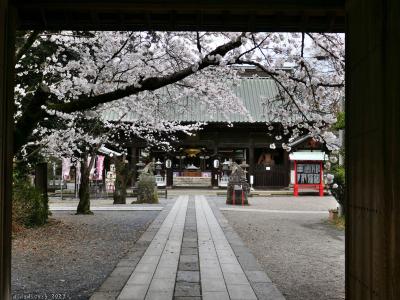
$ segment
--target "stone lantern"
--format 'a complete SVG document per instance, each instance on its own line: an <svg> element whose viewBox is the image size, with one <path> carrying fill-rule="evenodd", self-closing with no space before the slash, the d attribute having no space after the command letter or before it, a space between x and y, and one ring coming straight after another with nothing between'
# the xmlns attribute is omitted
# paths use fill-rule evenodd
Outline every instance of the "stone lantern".
<svg viewBox="0 0 400 300"><path fill-rule="evenodd" d="M145 163L144 162L140 160L137 164L136 162L137 172L138 173L137 177L139 177L140 173L142 172L144 167L145 167Z"/></svg>
<svg viewBox="0 0 400 300"><path fill-rule="evenodd" d="M161 176L161 172L163 163L158 159L156 163L155 161L155 165L156 175Z"/></svg>
<svg viewBox="0 0 400 300"><path fill-rule="evenodd" d="M219 181L218 185L221 187L227 187L229 179L229 170L231 163L230 161L226 160L221 164L222 166L222 174L219 180Z"/></svg>
<svg viewBox="0 0 400 300"><path fill-rule="evenodd" d="M162 162L158 159L155 163L155 169L156 173L155 177L156 183L158 187L164 187L166 186L166 182L165 178L167 177L161 175L161 172L163 168L163 162Z"/></svg>

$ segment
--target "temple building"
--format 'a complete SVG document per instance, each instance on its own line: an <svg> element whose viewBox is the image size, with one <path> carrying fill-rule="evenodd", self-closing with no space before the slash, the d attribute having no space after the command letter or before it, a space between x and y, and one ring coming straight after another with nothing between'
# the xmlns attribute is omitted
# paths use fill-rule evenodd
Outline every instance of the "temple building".
<svg viewBox="0 0 400 300"><path fill-rule="evenodd" d="M291 166L288 152L282 148L282 142L275 140L274 135L267 124L270 120L270 113L263 104L262 98L272 98L280 96L275 82L271 78L257 76L255 77L243 77L240 84L233 89L236 95L241 98L251 117L252 122L247 115L229 114L230 124L222 113L211 114L194 100L189 104L189 108L180 114L174 111L171 119L185 123L204 122L208 123L193 135L182 134L178 136L178 141L173 144L175 150L168 152L154 148L149 148L145 141L138 139L133 140L128 151L135 174L133 178L137 178L137 171L147 162L152 160L156 162L157 181L160 186L175 187L226 187L230 162L235 162L244 167L248 175L248 180L256 188L282 188L290 186ZM322 146L306 136L292 143L292 149L303 149L320 150ZM274 127L279 127L280 123L275 123ZM270 146L274 143L275 147Z"/></svg>

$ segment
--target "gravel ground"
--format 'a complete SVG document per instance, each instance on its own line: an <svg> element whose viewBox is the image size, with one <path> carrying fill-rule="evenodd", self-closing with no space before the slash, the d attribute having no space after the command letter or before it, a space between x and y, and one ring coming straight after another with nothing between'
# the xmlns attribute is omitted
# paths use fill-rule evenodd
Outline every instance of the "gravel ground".
<svg viewBox="0 0 400 300"><path fill-rule="evenodd" d="M314 196L301 196L297 197L291 196L277 196L273 197L248 197L249 205L244 208L258 209L275 210L283 210L306 211L328 211L328 209L337 207L337 201L332 197L328 196L324 197ZM214 199L220 207L227 207L232 208L232 205L225 205L225 197L218 197Z"/></svg>
<svg viewBox="0 0 400 300"><path fill-rule="evenodd" d="M79 200L70 198L64 198L62 201L60 198L50 197L49 200L49 205L52 206L78 206ZM142 203L140 204L136 203L132 204L132 201L136 201L136 198L134 198L128 197L126 201L126 206L132 206L138 207L143 206L147 207L156 206L164 206L174 197L169 197L168 199L162 198L164 197L159 197L159 203L153 204ZM114 206L112 198L104 199L105 198L101 198L97 199L91 199L91 207L102 206Z"/></svg>
<svg viewBox="0 0 400 300"><path fill-rule="evenodd" d="M13 299L71 299L75 300L88 299L95 289L99 287L118 262L141 235L158 214L158 211L139 211L135 212L113 211L97 212L93 215L75 215L71 212L53 212L52 221L45 226L35 229L30 229L18 234L13 240L12 259L12 283Z"/></svg>
<svg viewBox="0 0 400 300"><path fill-rule="evenodd" d="M288 300L313 299L344 299L344 232L336 229L325 221L328 215L303 213L299 214L255 212L241 212L223 211L224 215L262 265L269 276ZM300 210L320 210L324 208L319 197L292 198L286 197L267 198L250 198L251 208L276 209L289 210L288 204L292 201L297 201L293 209ZM328 200L324 203L328 208L336 205L330 198L321 198ZM223 198L215 199L219 206L225 207ZM299 202L304 201L305 207L298 209ZM278 205L280 200L283 205ZM311 205L314 200L315 205Z"/></svg>

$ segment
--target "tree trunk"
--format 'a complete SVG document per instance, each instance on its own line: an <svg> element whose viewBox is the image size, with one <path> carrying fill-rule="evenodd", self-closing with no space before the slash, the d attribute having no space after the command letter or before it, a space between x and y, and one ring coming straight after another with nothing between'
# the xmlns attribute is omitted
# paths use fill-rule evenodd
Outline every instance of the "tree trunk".
<svg viewBox="0 0 400 300"><path fill-rule="evenodd" d="M46 206L48 206L48 188L47 190L48 184L48 167L47 163L40 163L36 165L35 170L35 186L37 190L41 193Z"/></svg>
<svg viewBox="0 0 400 300"><path fill-rule="evenodd" d="M96 156L92 155L89 165L89 167L87 163L88 161L87 155L85 155L82 160L81 163L81 177L79 191L79 203L77 209L77 214L93 214L91 210L90 209L90 200L89 179L90 171L93 165L95 157Z"/></svg>
<svg viewBox="0 0 400 300"><path fill-rule="evenodd" d="M49 210L48 195L48 176L47 178L48 172L48 167L47 163L40 163L36 165L35 170L35 186L38 191L42 194L42 198L43 204L46 208L47 211L47 215L51 215Z"/></svg>
<svg viewBox="0 0 400 300"><path fill-rule="evenodd" d="M115 185L113 196L113 200L114 200L113 204L126 204L127 188L128 182L130 181L131 175L129 164L125 163L125 155L124 155L120 157L116 157L114 161L115 165L116 174Z"/></svg>

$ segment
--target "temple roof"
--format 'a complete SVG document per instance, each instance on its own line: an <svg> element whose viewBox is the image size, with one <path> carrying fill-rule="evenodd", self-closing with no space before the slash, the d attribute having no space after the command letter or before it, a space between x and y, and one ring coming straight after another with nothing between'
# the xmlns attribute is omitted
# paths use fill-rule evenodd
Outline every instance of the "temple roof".
<svg viewBox="0 0 400 300"><path fill-rule="evenodd" d="M242 78L240 85L233 87L235 94L241 99L251 118L245 114L233 113L225 112L226 116L221 112L211 113L204 102L200 102L196 99L192 98L181 99L183 104L184 102L187 108L183 110L179 105L171 105L167 110L167 117L170 121L189 122L202 122L225 123L229 121L233 123L258 122L267 122L271 120L270 114L267 108L263 103L266 99L271 99L276 98L279 94L276 83L270 78ZM103 117L109 121L115 121L120 120L120 116L117 112L109 111L105 111ZM124 117L122 121L129 122L133 122L137 119L134 112L130 112Z"/></svg>

